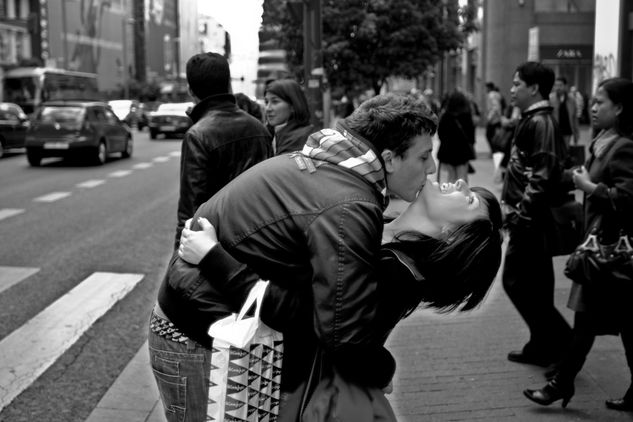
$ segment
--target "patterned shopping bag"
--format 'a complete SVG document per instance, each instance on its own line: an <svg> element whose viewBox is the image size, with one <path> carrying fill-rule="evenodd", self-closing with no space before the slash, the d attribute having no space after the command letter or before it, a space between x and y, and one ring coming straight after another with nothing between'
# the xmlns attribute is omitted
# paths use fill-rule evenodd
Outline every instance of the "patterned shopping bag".
<svg viewBox="0 0 633 422"><path fill-rule="evenodd" d="M262 301L268 282L259 281L251 290L239 314L234 314L215 323L209 328L209 334L213 339L207 417L207 421L248 422L276 422L279 408L280 386L279 386L283 356L283 338L281 334L262 323L259 318ZM246 313L255 305L254 317L246 317Z"/></svg>

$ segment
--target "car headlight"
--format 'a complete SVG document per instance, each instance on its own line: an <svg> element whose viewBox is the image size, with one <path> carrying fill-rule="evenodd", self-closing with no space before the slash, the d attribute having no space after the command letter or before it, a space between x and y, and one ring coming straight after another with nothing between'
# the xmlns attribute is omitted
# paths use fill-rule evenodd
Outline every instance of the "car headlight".
<svg viewBox="0 0 633 422"><path fill-rule="evenodd" d="M84 142L89 140L90 138L89 136L81 135L79 136L77 136L76 139L77 142Z"/></svg>

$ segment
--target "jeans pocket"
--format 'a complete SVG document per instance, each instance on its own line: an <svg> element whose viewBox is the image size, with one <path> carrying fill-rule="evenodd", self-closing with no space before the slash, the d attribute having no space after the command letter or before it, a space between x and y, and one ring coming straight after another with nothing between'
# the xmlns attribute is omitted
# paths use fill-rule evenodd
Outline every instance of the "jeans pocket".
<svg viewBox="0 0 633 422"><path fill-rule="evenodd" d="M153 354L151 361L152 370L157 383L166 416L170 422L175 421L181 422L185 419L186 399L186 385L187 377L180 376L179 366L179 362L163 358L157 354Z"/></svg>

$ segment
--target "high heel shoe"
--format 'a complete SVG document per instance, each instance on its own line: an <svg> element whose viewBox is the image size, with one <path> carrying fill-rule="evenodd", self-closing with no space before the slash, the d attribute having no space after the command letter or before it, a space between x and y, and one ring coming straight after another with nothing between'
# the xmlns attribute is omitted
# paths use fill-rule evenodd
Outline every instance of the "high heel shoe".
<svg viewBox="0 0 633 422"><path fill-rule="evenodd" d="M625 398L618 399L610 399L605 401L606 407L610 409L622 411L633 411L633 400L628 400Z"/></svg>
<svg viewBox="0 0 633 422"><path fill-rule="evenodd" d="M549 405L554 402L562 399L562 407L565 408L573 396L574 394L574 384L568 384L566 385L555 379L552 379L544 388L535 390L527 389L523 392L526 397L532 401L541 405Z"/></svg>

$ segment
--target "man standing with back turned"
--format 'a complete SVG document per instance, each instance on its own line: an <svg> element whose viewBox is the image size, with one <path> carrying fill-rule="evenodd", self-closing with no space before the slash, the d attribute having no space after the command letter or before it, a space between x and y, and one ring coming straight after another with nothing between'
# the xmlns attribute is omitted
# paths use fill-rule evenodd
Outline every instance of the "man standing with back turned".
<svg viewBox="0 0 633 422"><path fill-rule="evenodd" d="M566 156L566 147L552 116L552 108L547 100L555 80L554 71L538 62L527 62L518 66L513 78L511 94L513 104L521 110L522 116L515 132L515 137L501 198L506 212L506 224L510 237L506 253L503 275L503 286L510 299L529 327L530 339L522 350L510 352L508 356L509 361L545 366L556 363L571 339L571 327L554 306L554 273L552 260L547 241L547 227L551 227L550 203L558 191L563 169L561 164Z"/></svg>
<svg viewBox="0 0 633 422"><path fill-rule="evenodd" d="M270 134L264 125L255 118L238 108L235 98L231 93L231 76L228 62L222 55L210 52L193 55L188 61L186 67L186 75L190 93L196 103L189 116L195 124L186 132L182 145L180 176L180 196L178 204L178 222L175 243L177 249L185 221L193 216L197 208L238 175L250 167L272 155Z"/></svg>

